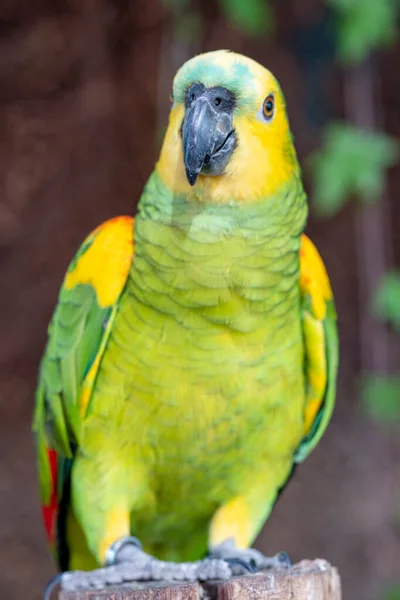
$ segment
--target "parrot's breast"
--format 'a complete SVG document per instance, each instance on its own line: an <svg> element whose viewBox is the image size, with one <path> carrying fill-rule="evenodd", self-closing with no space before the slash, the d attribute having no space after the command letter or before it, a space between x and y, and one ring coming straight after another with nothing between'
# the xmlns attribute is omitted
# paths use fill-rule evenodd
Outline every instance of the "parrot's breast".
<svg viewBox="0 0 400 600"><path fill-rule="evenodd" d="M187 521L187 527L200 520L208 522L217 507L256 483L264 482L267 495L284 484L303 431L304 376L298 283L298 250L276 253L268 272L268 254L260 256L248 249L246 260L232 260L228 243L206 256L196 257L174 269L154 264L158 249L144 250L133 263L131 272L99 370L81 445L86 452L110 461L124 461L127 485L132 491L136 528L144 539L152 537L153 544L174 529L174 524ZM168 262L161 252L158 259ZM99 420L105 425L99 431Z"/></svg>
<svg viewBox="0 0 400 600"><path fill-rule="evenodd" d="M216 509L241 494L258 490L258 503L271 505L290 473L294 455L304 431L304 357L299 286L299 248L307 210L300 181L295 181L277 197L254 206L198 204L170 193L154 173L142 197L134 231L134 256L127 284L119 300L118 309L100 366L82 434L81 446L83 455L102 462L101 471L124 473L111 479L119 482L114 494L131 497L132 530L155 555L174 558L171 548L175 542L179 559L197 558L206 547L207 528ZM93 486L100 486L95 475L98 469L93 468ZM193 553L186 545L193 539Z"/></svg>

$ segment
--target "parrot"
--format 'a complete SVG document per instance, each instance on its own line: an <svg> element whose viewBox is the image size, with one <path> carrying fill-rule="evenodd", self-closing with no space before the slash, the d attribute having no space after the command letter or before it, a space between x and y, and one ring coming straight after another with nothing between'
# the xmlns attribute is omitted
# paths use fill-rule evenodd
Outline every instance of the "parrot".
<svg viewBox="0 0 400 600"><path fill-rule="evenodd" d="M139 578L156 578L157 564L166 579L186 577L179 566L204 565L187 577L204 578L233 574L235 562L249 570L277 564L251 547L298 463L302 462L319 442L330 420L335 403L338 362L338 335L333 295L323 259L304 232L309 211L282 90L273 73L252 59L225 49L194 56L179 69L173 80L169 120L159 157L140 198L135 216L117 216L100 225L84 240L68 268L48 330L48 340L40 366L33 423L43 518L48 542L62 574L105 572L121 564Z"/></svg>

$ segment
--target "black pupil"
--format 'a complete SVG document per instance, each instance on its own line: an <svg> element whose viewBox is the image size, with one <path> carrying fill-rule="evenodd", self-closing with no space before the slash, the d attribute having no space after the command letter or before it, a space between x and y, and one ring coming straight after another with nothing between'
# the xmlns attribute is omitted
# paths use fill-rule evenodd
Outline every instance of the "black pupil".
<svg viewBox="0 0 400 600"><path fill-rule="evenodd" d="M271 112L273 109L273 104L272 100L268 100L266 104L266 108L267 112Z"/></svg>

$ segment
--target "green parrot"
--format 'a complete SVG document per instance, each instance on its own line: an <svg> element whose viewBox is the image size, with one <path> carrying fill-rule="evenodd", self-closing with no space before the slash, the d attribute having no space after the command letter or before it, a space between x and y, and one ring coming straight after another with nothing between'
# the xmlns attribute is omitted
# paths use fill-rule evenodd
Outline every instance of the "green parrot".
<svg viewBox="0 0 400 600"><path fill-rule="evenodd" d="M253 60L229 51L216 51L196 56L183 65L174 78L170 119L159 159L141 196L136 217L120 216L103 223L85 240L68 268L52 320L39 376L34 422L43 513L48 538L61 570L90 570L105 564L119 565L129 549L134 574L135 565L153 564L153 571L137 570L136 579L155 577L156 565L170 568L167 578L183 577L178 562L207 560L229 577L235 562L258 567L269 564L263 555L250 547L297 464L317 445L329 422L334 405L338 357L336 318L331 289L324 265L313 243L303 234L307 217L307 204L280 85L271 73ZM192 571L189 577L215 577L214 569L205 572Z"/></svg>

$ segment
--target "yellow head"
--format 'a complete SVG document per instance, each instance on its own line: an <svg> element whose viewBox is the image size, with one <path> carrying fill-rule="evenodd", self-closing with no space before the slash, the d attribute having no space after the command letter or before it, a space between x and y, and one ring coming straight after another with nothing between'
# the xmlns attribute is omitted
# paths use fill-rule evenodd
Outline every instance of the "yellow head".
<svg viewBox="0 0 400 600"><path fill-rule="evenodd" d="M270 72L252 59L226 50L221 50L196 56L184 64L174 77L173 100L168 127L156 169L166 186L175 193L184 194L190 198L215 202L226 202L232 200L250 202L275 195L295 176L300 173L286 113L284 97L277 81Z"/></svg>

